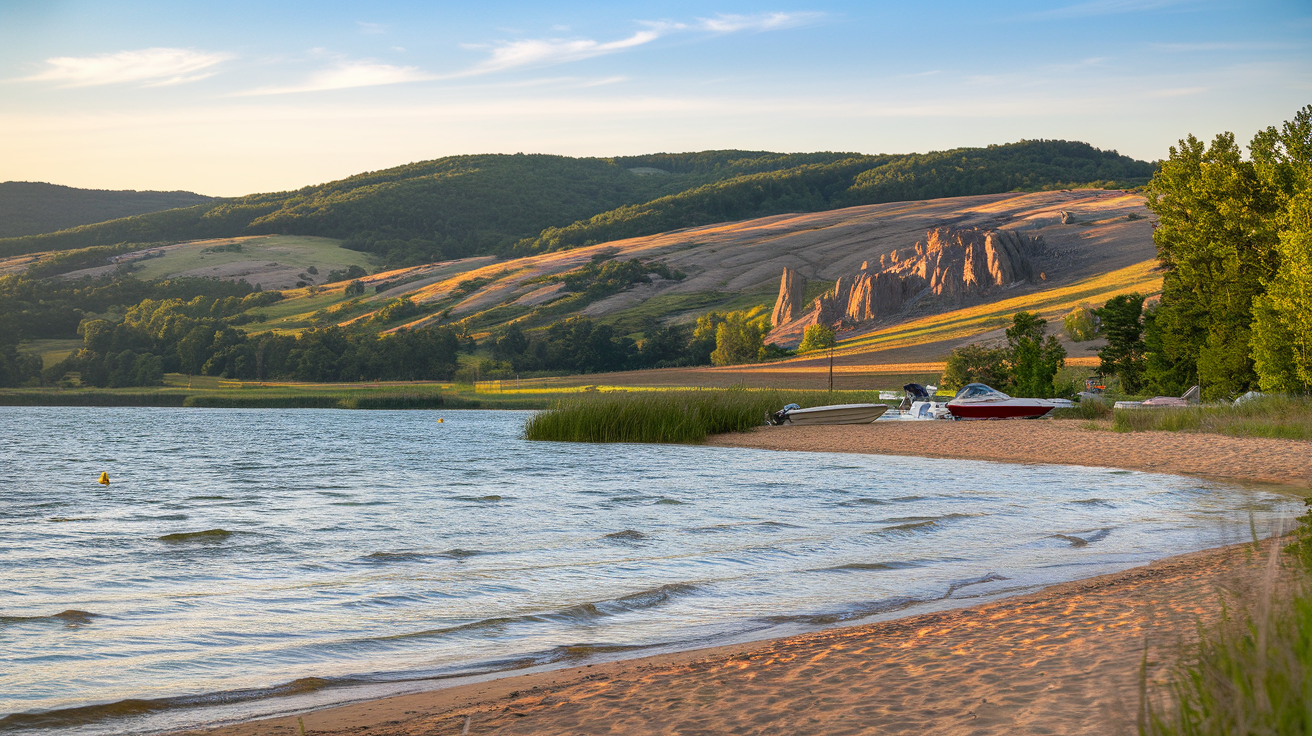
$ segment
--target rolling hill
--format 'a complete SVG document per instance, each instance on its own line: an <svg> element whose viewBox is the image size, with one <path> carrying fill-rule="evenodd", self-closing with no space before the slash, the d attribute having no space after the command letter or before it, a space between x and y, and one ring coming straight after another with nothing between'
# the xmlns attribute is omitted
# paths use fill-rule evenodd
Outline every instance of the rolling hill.
<svg viewBox="0 0 1312 736"><path fill-rule="evenodd" d="M0 184L0 238L11 238L52 232L105 221L151 213L210 202L214 198L183 191L119 191L82 189L45 183L8 181Z"/></svg>
<svg viewBox="0 0 1312 736"><path fill-rule="evenodd" d="M939 226L1001 228L1044 239L1048 246L1036 265L1043 277L1034 283L1014 285L999 293L964 299L919 301L896 314L842 331L835 362L840 366L937 362L957 344L993 337L1011 313L1027 308L1053 320L1080 303L1099 304L1112 294L1133 290L1151 294L1159 288L1151 226L1142 196L1121 191L1061 190L1040 193L988 195L860 206L817 213L799 213L723 223L509 259L481 256L384 271L359 278L360 292L348 293L349 280L330 283L328 271L359 262L332 240L302 236L252 236L235 240L206 240L144 250L118 257L147 278L206 277L237 279L284 290L285 300L260 310L264 318L242 326L248 333L294 332L308 328L363 323L394 300L405 296L417 306L413 318L385 324L386 331L457 322L477 336L493 335L512 321L529 330L580 313L623 334L639 334L650 317L668 324L688 323L708 311L768 306L774 302L783 268L794 269L822 290L859 265L911 245L929 229ZM652 278L595 298L566 291L562 278L600 260L664 265L684 278ZM803 356L746 370L812 370L827 359ZM65 278L102 275L117 265L66 273ZM310 286L289 289L291 280L305 280ZM1070 346L1072 356L1086 354L1085 346Z"/></svg>
<svg viewBox="0 0 1312 736"><path fill-rule="evenodd" d="M1080 143L1061 141L1023 141L1010 144L923 154L875 155L824 152L801 154L737 151L665 154L604 159L535 155L457 156L363 174L294 191L251 195L24 237L0 239L0 256L133 243L151 244L268 234L328 237L342 240L346 247L375 255L383 263L400 266L481 255L523 255L563 250L616 239L651 235L673 229L793 212L816 212L883 202L1058 188L1078 183L1129 186L1145 182L1154 165Z"/></svg>

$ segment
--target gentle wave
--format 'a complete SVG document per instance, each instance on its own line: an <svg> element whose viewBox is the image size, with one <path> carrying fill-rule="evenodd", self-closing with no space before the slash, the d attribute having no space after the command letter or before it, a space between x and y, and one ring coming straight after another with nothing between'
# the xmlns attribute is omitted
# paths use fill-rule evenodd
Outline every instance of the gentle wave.
<svg viewBox="0 0 1312 736"><path fill-rule="evenodd" d="M475 550L454 548L440 552L418 551L382 551L370 553L359 559L364 562L378 564L413 562L435 559L449 559L462 560L485 553Z"/></svg>
<svg viewBox="0 0 1312 736"><path fill-rule="evenodd" d="M621 531L607 534L602 538L619 541L637 541L645 539L649 536L637 530L629 529Z"/></svg>
<svg viewBox="0 0 1312 736"><path fill-rule="evenodd" d="M220 528L194 532L181 532L168 534L157 537L158 541L173 544L196 543L208 542L213 543L223 541L233 536L235 532Z"/></svg>
<svg viewBox="0 0 1312 736"><path fill-rule="evenodd" d="M81 625L90 624L93 619L103 617L99 614L75 609L69 609L59 613L43 616L0 616L0 625L30 622L55 621L63 622L67 625Z"/></svg>
<svg viewBox="0 0 1312 736"><path fill-rule="evenodd" d="M1058 533L1050 535L1049 538L1057 539L1069 542L1072 547L1084 547L1092 543L1100 541L1108 536L1112 531L1110 528L1097 530L1091 533L1087 533L1082 536L1078 536L1074 534L1069 535Z"/></svg>
<svg viewBox="0 0 1312 736"><path fill-rule="evenodd" d="M917 561L891 561L889 562L863 563L852 563L841 565L814 569L813 572L852 572L896 570L914 568L925 564Z"/></svg>
<svg viewBox="0 0 1312 736"><path fill-rule="evenodd" d="M798 614L764 617L765 621L776 624L789 623L799 623L820 626L824 626L860 620L871 616L903 610L922 604L951 598L954 593L962 588L991 582L1008 580L1009 578L993 573L978 577L952 583L942 595L931 597L898 596L859 603L837 611L809 614Z"/></svg>
<svg viewBox="0 0 1312 736"><path fill-rule="evenodd" d="M82 726L104 720L144 715L165 710L245 702L269 698L299 695L315 692L337 684L347 684L348 680L310 677L271 687L234 690L198 695L153 699L128 699L108 703L53 710L36 713L12 713L0 719L0 731L41 728L66 728Z"/></svg>
<svg viewBox="0 0 1312 736"><path fill-rule="evenodd" d="M607 600L579 604L556 611L508 617L495 617L453 626L367 639L357 642L389 641L448 636L462 633L507 627L512 625L550 622L557 623L584 623L606 617L655 608L679 597L692 594L699 590L698 586L680 583L673 583Z"/></svg>

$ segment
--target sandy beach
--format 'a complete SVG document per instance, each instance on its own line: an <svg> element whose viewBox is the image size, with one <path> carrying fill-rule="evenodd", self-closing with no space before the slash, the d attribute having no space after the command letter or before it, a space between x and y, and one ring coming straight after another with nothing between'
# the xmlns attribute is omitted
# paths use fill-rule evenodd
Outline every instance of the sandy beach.
<svg viewBox="0 0 1312 736"><path fill-rule="evenodd" d="M1148 652L1149 678L1159 677L1175 658L1178 645L1193 638L1197 623L1217 620L1223 598L1240 599L1259 593L1266 555L1245 544L1168 558L1144 567L1049 587L1037 592L963 608L767 641L556 670L325 709L302 715L306 734L416 735L421 734L778 734L802 732L821 734L1098 734L1135 733L1141 663ZM1086 429L1076 421L883 423L861 427L764 428L751 433L715 436L709 444L781 450L834 451L1106 466L1305 486L1312 482L1312 443L1165 433L1121 434ZM283 717L204 731L217 736L300 734L296 717Z"/></svg>

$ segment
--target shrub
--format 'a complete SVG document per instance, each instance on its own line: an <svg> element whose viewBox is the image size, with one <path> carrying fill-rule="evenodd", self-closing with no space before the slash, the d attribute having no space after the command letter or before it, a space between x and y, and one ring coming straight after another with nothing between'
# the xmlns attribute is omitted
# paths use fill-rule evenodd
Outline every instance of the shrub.
<svg viewBox="0 0 1312 736"><path fill-rule="evenodd" d="M817 324L806 328L803 339L798 348L798 352L803 353L818 350L827 349L835 345L835 334L831 329L823 325Z"/></svg>
<svg viewBox="0 0 1312 736"><path fill-rule="evenodd" d="M1099 326L1094 309L1090 306L1085 304L1077 307L1064 316L1063 320L1066 334L1073 342L1081 342L1093 340L1098 336Z"/></svg>

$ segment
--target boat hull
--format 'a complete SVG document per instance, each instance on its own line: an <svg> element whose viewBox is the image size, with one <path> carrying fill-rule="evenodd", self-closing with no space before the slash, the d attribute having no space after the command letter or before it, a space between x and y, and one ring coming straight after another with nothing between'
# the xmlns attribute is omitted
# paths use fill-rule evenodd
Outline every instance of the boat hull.
<svg viewBox="0 0 1312 736"><path fill-rule="evenodd" d="M791 411L787 416L787 423L800 426L814 425L867 424L873 422L888 410L888 406L883 404L850 404L816 407Z"/></svg>
<svg viewBox="0 0 1312 736"><path fill-rule="evenodd" d="M1054 408L1052 404L1035 400L1013 400L997 402L963 403L948 402L947 407L955 417L963 419L989 419L1034 418L1040 417L1048 413Z"/></svg>

